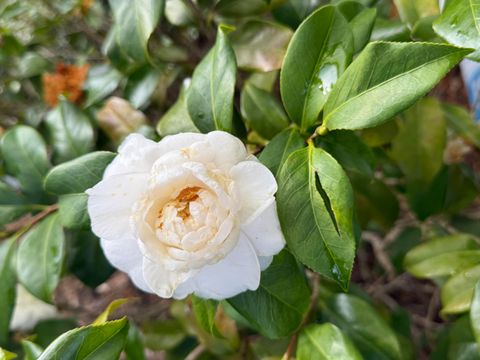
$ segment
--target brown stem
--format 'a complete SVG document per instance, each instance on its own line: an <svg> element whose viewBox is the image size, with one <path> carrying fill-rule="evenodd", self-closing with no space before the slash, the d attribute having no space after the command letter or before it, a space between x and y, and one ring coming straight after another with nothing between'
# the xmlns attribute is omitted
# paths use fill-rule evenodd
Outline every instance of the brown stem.
<svg viewBox="0 0 480 360"><path fill-rule="evenodd" d="M312 283L312 293L309 308L301 324L298 329L295 333L291 338L286 351L281 360L288 360L292 358L297 344L298 335L303 328L309 321L311 316L314 312L316 308L317 303L319 294L319 281L320 279L317 273L311 273Z"/></svg>
<svg viewBox="0 0 480 360"><path fill-rule="evenodd" d="M30 228L48 215L58 209L58 204L54 204L45 208L45 209L33 216L29 215L25 216L18 220L14 222L5 225L5 229L7 233L11 233L18 232L17 236L20 236Z"/></svg>

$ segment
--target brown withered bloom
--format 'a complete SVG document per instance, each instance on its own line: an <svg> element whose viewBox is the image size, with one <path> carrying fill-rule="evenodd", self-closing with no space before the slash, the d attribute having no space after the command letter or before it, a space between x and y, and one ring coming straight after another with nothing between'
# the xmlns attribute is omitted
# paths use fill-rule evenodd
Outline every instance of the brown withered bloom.
<svg viewBox="0 0 480 360"><path fill-rule="evenodd" d="M61 63L57 63L55 73L47 73L42 76L43 88L43 95L45 103L52 107L57 106L59 96L62 95L66 96L70 101L78 104L82 99L83 92L82 88L87 76L89 65L85 64L81 66L71 65Z"/></svg>

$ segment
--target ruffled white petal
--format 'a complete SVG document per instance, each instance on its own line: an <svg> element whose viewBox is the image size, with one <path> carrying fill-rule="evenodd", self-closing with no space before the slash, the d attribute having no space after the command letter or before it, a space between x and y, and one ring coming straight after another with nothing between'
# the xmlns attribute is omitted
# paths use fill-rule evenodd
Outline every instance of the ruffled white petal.
<svg viewBox="0 0 480 360"><path fill-rule="evenodd" d="M161 262L154 261L145 256L143 259L143 276L146 283L151 290L159 296L165 298L171 298L178 285L187 280L191 276L191 272L167 271Z"/></svg>
<svg viewBox="0 0 480 360"><path fill-rule="evenodd" d="M246 224L242 225L241 229L248 237L259 256L269 256L276 255L285 246L285 240L280 225L276 209L276 203L273 202L261 213L253 220Z"/></svg>
<svg viewBox="0 0 480 360"><path fill-rule="evenodd" d="M183 298L188 293L192 291L197 295L202 298L219 300L232 297L247 290L257 290L260 280L260 265L256 254L248 239L244 236L240 235L237 245L233 249L224 259L215 264L205 266L185 284L180 285L174 293L174 297Z"/></svg>
<svg viewBox="0 0 480 360"><path fill-rule="evenodd" d="M273 256L259 256L258 258L260 266L261 271L263 271L269 267L273 260Z"/></svg>
<svg viewBox="0 0 480 360"><path fill-rule="evenodd" d="M271 172L265 166L258 162L254 161L243 161L231 168L230 175L234 182L234 184L240 204L239 216L241 224L246 224L253 220L275 201L274 196L277 190L277 184L275 179Z"/></svg>
<svg viewBox="0 0 480 360"><path fill-rule="evenodd" d="M214 151L214 161L218 168L225 172L227 172L233 166L247 158L248 154L245 145L236 137L228 133L221 131L214 131L207 134L207 140Z"/></svg>
<svg viewBox="0 0 480 360"><path fill-rule="evenodd" d="M133 205L140 197L145 190L148 179L148 174L124 174L122 175L116 175L103 180L92 188L85 191L89 195L87 207L92 226L92 231L99 237L103 239L110 240L121 239L132 232L130 225L130 216Z"/></svg>

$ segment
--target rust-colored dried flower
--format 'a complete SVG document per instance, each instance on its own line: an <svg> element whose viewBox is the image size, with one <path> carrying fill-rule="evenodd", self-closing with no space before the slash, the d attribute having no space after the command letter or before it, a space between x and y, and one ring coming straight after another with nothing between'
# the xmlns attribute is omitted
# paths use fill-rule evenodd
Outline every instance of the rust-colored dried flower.
<svg viewBox="0 0 480 360"><path fill-rule="evenodd" d="M62 95L66 96L71 102L78 103L82 100L83 93L82 88L87 76L89 65L85 64L81 66L69 65L62 63L58 63L56 67L55 73L50 73L44 74L42 78L43 84L43 92L44 100L49 106L53 107L57 105L59 96Z"/></svg>

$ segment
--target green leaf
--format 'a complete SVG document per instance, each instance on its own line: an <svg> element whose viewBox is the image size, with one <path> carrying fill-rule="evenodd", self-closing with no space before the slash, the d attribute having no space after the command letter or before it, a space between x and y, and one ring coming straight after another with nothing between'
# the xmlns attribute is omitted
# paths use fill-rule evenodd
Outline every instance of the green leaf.
<svg viewBox="0 0 480 360"><path fill-rule="evenodd" d="M127 84L125 88L125 94L130 103L136 108L140 108L147 104L158 85L161 75L161 70L147 67L141 69L130 76L128 80Z"/></svg>
<svg viewBox="0 0 480 360"><path fill-rule="evenodd" d="M181 343L187 336L187 335L183 326L178 320L163 320L161 321L150 321L142 324L142 331L144 335L146 347L154 351L171 350Z"/></svg>
<svg viewBox="0 0 480 360"><path fill-rule="evenodd" d="M47 302L51 302L53 293L60 279L64 257L65 240L63 231L58 214L51 214L36 225L25 234L22 239L18 249L17 262L17 271L18 279L31 294L40 299Z"/></svg>
<svg viewBox="0 0 480 360"><path fill-rule="evenodd" d="M424 98L403 114L405 121L399 123L399 131L396 137L392 142L392 156L396 161L398 165L405 175L412 187L424 186L430 183L440 170L443 164L443 154L446 143L446 121L443 115L439 101L433 98Z"/></svg>
<svg viewBox="0 0 480 360"><path fill-rule="evenodd" d="M311 325L307 327L301 332L298 340L296 356L296 360L359 360L363 359L359 352L347 337L334 325L330 323L326 323L321 325Z"/></svg>
<svg viewBox="0 0 480 360"><path fill-rule="evenodd" d="M28 212L36 209L36 207L28 204L26 200L23 195L11 188L6 184L0 181L0 229L5 225L9 223Z"/></svg>
<svg viewBox="0 0 480 360"><path fill-rule="evenodd" d="M114 300L113 300L101 314L96 318L92 324L93 325L99 325L107 323L107 321L110 315L114 312L121 306L131 300L131 298L122 298Z"/></svg>
<svg viewBox="0 0 480 360"><path fill-rule="evenodd" d="M470 320L472 329L476 339L477 345L480 345L480 282L477 282L474 292L471 306L470 315Z"/></svg>
<svg viewBox="0 0 480 360"><path fill-rule="evenodd" d="M288 157L294 151L302 148L305 146L305 142L297 128L289 128L284 130L274 137L267 145L260 154L259 159L264 165L268 167L273 174L277 177L281 168Z"/></svg>
<svg viewBox="0 0 480 360"><path fill-rule="evenodd" d="M349 180L340 165L325 151L310 144L307 148L296 151L290 155L281 170L278 178L279 186L277 194L278 215L288 246L297 259L315 271L338 282L344 289L348 288L355 252L355 239L353 225L353 193Z"/></svg>
<svg viewBox="0 0 480 360"><path fill-rule="evenodd" d="M27 340L22 340L21 343L24 354L24 360L37 360L40 356L43 351L43 348L31 341Z"/></svg>
<svg viewBox="0 0 480 360"><path fill-rule="evenodd" d="M238 65L239 68L251 71L269 72L270 71L280 69L289 42L293 34L289 28L276 23L259 20L251 20L242 25L230 34L230 41L235 52Z"/></svg>
<svg viewBox="0 0 480 360"><path fill-rule="evenodd" d="M441 298L443 307L441 312L444 314L458 314L467 311L470 307L475 287L478 281L480 281L480 265L478 265L459 272L448 279L448 280L441 289Z"/></svg>
<svg viewBox="0 0 480 360"><path fill-rule="evenodd" d="M162 117L159 121L156 128L159 135L163 137L170 135L174 135L183 132L199 132L189 115L186 102L186 94L187 90L184 85L180 91L180 93L176 101Z"/></svg>
<svg viewBox="0 0 480 360"><path fill-rule="evenodd" d="M341 294L337 294L330 299L327 303L322 305L323 310L328 319L342 330L354 343L365 359L377 359L388 360L393 359L398 360L402 359L400 344L394 331L390 328L386 322L369 303L353 295Z"/></svg>
<svg viewBox="0 0 480 360"><path fill-rule="evenodd" d="M345 17L349 23L349 26L352 32L354 45L354 51L355 53L363 49L369 41L374 26L377 13L377 9L373 8L367 8L358 2L356 1L344 1L338 4L338 7L340 11Z"/></svg>
<svg viewBox="0 0 480 360"><path fill-rule="evenodd" d="M4 349L0 348L0 360L9 360L17 358L17 355Z"/></svg>
<svg viewBox="0 0 480 360"><path fill-rule="evenodd" d="M94 133L92 125L87 115L81 110L67 100L62 99L57 107L50 112L46 118L46 123L53 146L54 150L54 154L53 158L55 163L59 163L70 160L87 153L92 150L94 143Z"/></svg>
<svg viewBox="0 0 480 360"><path fill-rule="evenodd" d="M240 103L242 115L246 120L248 125L261 136L266 139L271 139L290 124L287 116L283 109L272 94L259 88L247 81L242 91Z"/></svg>
<svg viewBox="0 0 480 360"><path fill-rule="evenodd" d="M433 24L434 31L443 38L452 44L460 47L476 49L468 56L476 61L480 61L480 3L476 0L456 0L447 2L444 10L441 15Z"/></svg>
<svg viewBox="0 0 480 360"><path fill-rule="evenodd" d="M37 200L42 198L43 188L43 179L51 165L48 160L46 146L44 141L35 129L27 126L17 125L6 132L1 139L0 147L7 171L18 179L25 193L33 199Z"/></svg>
<svg viewBox="0 0 480 360"><path fill-rule="evenodd" d="M125 317L119 320L109 322L99 325L92 325L72 330L62 335L46 348L38 360L57 360L55 359L70 360L98 359L107 360L117 360L123 349L128 331L128 323Z"/></svg>
<svg viewBox="0 0 480 360"><path fill-rule="evenodd" d="M475 260L478 256L479 247L471 236L466 234L457 234L455 235L447 236L433 239L419 245L408 252L404 261L404 266L409 272L418 277L437 277L446 275L450 275L457 271L475 265ZM470 258L471 265L467 265Z"/></svg>
<svg viewBox="0 0 480 360"><path fill-rule="evenodd" d="M309 307L309 298L310 292L302 271L291 254L285 250L273 258L272 264L264 271L261 274L260 287L255 291L248 291L229 299L228 302L257 330L269 338L277 338L289 335L295 331L301 323Z"/></svg>
<svg viewBox="0 0 480 360"><path fill-rule="evenodd" d="M14 268L15 242L15 238L0 241L0 323L0 346L4 346L7 345L9 334L9 325L14 308L16 291L16 276Z"/></svg>
<svg viewBox="0 0 480 360"><path fill-rule="evenodd" d="M260 14L267 11L269 7L271 0L221 0L216 3L215 10L220 14L225 16L240 17L253 15Z"/></svg>
<svg viewBox="0 0 480 360"><path fill-rule="evenodd" d="M350 178L354 191L357 214L361 225L377 228L378 226L384 230L389 230L397 219L399 214L399 203L397 198L386 184L380 180L363 175L351 173Z"/></svg>
<svg viewBox="0 0 480 360"><path fill-rule="evenodd" d="M436 15L439 13L439 9L438 0L394 0L393 2L398 10L400 17L405 22L411 27L420 19L429 16Z"/></svg>
<svg viewBox="0 0 480 360"><path fill-rule="evenodd" d="M364 142L352 131L346 131L341 130L331 132L323 136L317 138L316 144L332 155L342 166L347 171L361 174L372 177L376 160L374 155L370 148L366 146Z"/></svg>
<svg viewBox="0 0 480 360"><path fill-rule="evenodd" d="M411 41L410 32L407 26L403 22L399 21L388 19L377 18L371 35L371 41Z"/></svg>
<svg viewBox="0 0 480 360"><path fill-rule="evenodd" d="M87 97L85 103L85 107L88 107L99 102L114 91L118 86L122 78L122 74L107 64L95 65L89 70L87 79L84 86L87 92Z"/></svg>
<svg viewBox="0 0 480 360"><path fill-rule="evenodd" d="M125 351L128 360L146 360L143 337L141 333L137 327L131 324L130 324L124 351Z"/></svg>
<svg viewBox="0 0 480 360"><path fill-rule="evenodd" d="M448 127L452 129L456 134L464 138L468 141L472 143L478 148L480 148L480 129L471 115L464 107L445 103L441 104L445 116L447 120Z"/></svg>
<svg viewBox="0 0 480 360"><path fill-rule="evenodd" d="M189 114L197 128L203 133L216 130L232 131L233 105L233 100L236 77L236 64L235 55L227 36L230 28L224 26L220 26L217 33L217 38L214 46L197 66L193 74L191 84L188 90L186 101Z"/></svg>
<svg viewBox="0 0 480 360"><path fill-rule="evenodd" d="M291 119L300 126L303 131L315 124L332 88L351 60L353 49L353 41L351 32L343 15L334 6L325 6L312 13L298 28L289 44L280 75L280 87L283 103Z"/></svg>
<svg viewBox="0 0 480 360"><path fill-rule="evenodd" d="M49 61L37 53L35 52L27 52L18 60L18 74L17 76L21 79L29 78L31 77L40 75L48 70L50 65Z"/></svg>
<svg viewBox="0 0 480 360"><path fill-rule="evenodd" d="M401 43L375 42L368 45L343 74L332 91L324 109L324 126L330 130L337 129L359 129L376 126L389 120L395 115L411 106L417 100L423 96L455 65L466 55L472 51L468 49L462 49L444 44L422 43ZM403 59L399 63L391 59Z"/></svg>
<svg viewBox="0 0 480 360"><path fill-rule="evenodd" d="M45 188L48 192L59 195L77 193L83 192L97 183L101 180L106 167L117 154L104 151L93 152L70 161L57 166L50 171L45 179Z"/></svg>
<svg viewBox="0 0 480 360"><path fill-rule="evenodd" d="M62 225L67 228L76 230L87 229L90 227L90 219L87 210L88 195L84 193L79 193L75 194L69 194L60 196L59 201L59 213Z"/></svg>
<svg viewBox="0 0 480 360"><path fill-rule="evenodd" d="M67 254L69 258L67 262L69 266L69 270L87 286L94 288L105 282L113 273L115 270L106 259L98 238L91 231L75 231L69 238L70 242L69 245L71 246Z"/></svg>
<svg viewBox="0 0 480 360"><path fill-rule="evenodd" d="M165 0L109 0L110 6L112 10L116 28L116 42L125 54L137 62L146 62L149 57L147 45L150 36L158 24L164 8Z"/></svg>
<svg viewBox="0 0 480 360"><path fill-rule="evenodd" d="M194 295L191 297L192 303L192 308L196 318L201 328L210 334L216 337L221 337L221 334L219 332L215 323L215 317L217 310L218 303L213 300L204 300Z"/></svg>

